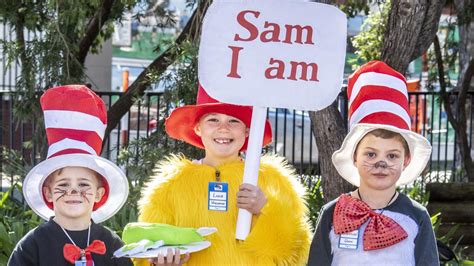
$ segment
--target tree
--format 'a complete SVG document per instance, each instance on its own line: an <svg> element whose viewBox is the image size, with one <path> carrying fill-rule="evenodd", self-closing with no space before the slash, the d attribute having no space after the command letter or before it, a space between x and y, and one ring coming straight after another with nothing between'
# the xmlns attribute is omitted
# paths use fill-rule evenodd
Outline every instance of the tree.
<svg viewBox="0 0 474 266"><path fill-rule="evenodd" d="M2 41L1 43L7 54L9 63L18 62L21 66L21 74L18 78L14 94L17 100L14 108L15 116L19 121L34 120L36 126L34 143L42 147L41 157L45 158L46 146L44 130L38 114L42 114L38 99L41 92L49 87L60 84L84 83L84 63L87 55L98 50L103 42L110 37L113 32L113 22L120 21L124 13L131 10L137 5L152 6L144 12L149 16L151 12L162 21L174 21L167 16L173 15L163 11L158 1L120 0L68 1L59 1L55 0L43 1L26 0L20 1L7 0L7 3L0 5L0 18L14 29L16 36L12 41ZM130 88L108 111L109 118L105 138L119 122L121 118L152 83L156 81L163 73L180 55L180 46L187 40L195 41L199 35L202 17L210 1L202 1L188 23L175 42L146 68L130 87ZM34 32L34 37L29 39L24 38L24 32ZM141 17L140 12L136 17ZM189 0L190 4L194 2Z"/></svg>
<svg viewBox="0 0 474 266"><path fill-rule="evenodd" d="M389 16L381 50L381 60L384 61L393 68L401 73L405 73L409 63L413 60L421 56L430 46L438 29L441 12L444 5L445 1L428 1L424 0L412 1L401 0L399 1L392 1Z"/></svg>
<svg viewBox="0 0 474 266"><path fill-rule="evenodd" d="M431 44L436 33L440 16L444 1L431 1L421 0L415 1L396 0L392 1L384 35L380 48L381 52L381 58L368 58L367 60L379 59L385 62L399 72L405 73L409 63L421 55ZM322 184L326 202L335 198L341 194L350 190L350 186L340 176L332 164L331 159L332 153L340 147L344 138L346 130L345 127L346 124L337 108L336 102L322 110L310 113L311 118L318 149L321 167ZM319 2L329 3L332 1L316 1ZM346 1L349 6L352 1Z"/></svg>
<svg viewBox="0 0 474 266"><path fill-rule="evenodd" d="M7 4L0 7L0 17L13 26L18 35L14 42L3 42L3 46L9 48L7 50L11 63L19 56L22 67L22 73L17 84L16 93L22 100L15 109L19 117L31 119L40 112L36 84L43 84L43 89L58 84L82 83L84 76L84 64L86 57L91 50L95 50L103 41L110 37L113 30L112 22L120 20L124 12L130 9L140 1L132 0L115 0L89 1L79 4L75 1L34 1L30 0L20 1L9 0ZM108 110L108 123L105 134L106 139L111 130L116 127L120 120L129 110L139 97L143 95L150 85L157 81L167 68L180 57L180 46L187 41L196 43L199 38L204 14L211 2L210 0L202 0L197 2L197 7L183 30L171 46L157 57L137 78L129 87L126 93L121 96ZM26 31L39 30L45 35L32 41L25 41L22 33ZM153 6L148 12L152 10L158 14L162 13L157 3L149 2ZM45 80L40 79L31 73L44 73Z"/></svg>
<svg viewBox="0 0 474 266"><path fill-rule="evenodd" d="M194 11L191 17L183 30L177 38L172 46L170 47L154 60L149 66L144 69L133 83L129 87L125 94L122 95L117 102L112 105L108 112L108 124L106 129L105 136L108 136L111 130L117 126L121 119L128 111L134 103L137 97L144 95L146 89L161 76L166 69L179 57L179 46L187 41L196 42L200 35L202 23L202 20L207 9L211 2L210 0L202 0L198 2L198 6Z"/></svg>
<svg viewBox="0 0 474 266"><path fill-rule="evenodd" d="M136 0L110 0L78 2L74 1L37 1L29 0L17 1L7 0L0 8L0 18L14 29L16 39L9 41L2 41L2 44L6 49L10 64L18 59L21 66L21 73L16 91L35 91L35 84L41 84L46 87L56 84L63 84L81 82L84 76L83 65L89 52L96 52L102 41L110 37L113 31L113 21L121 19L123 13L135 6ZM25 32L32 33L33 37L25 39Z"/></svg>
<svg viewBox="0 0 474 266"><path fill-rule="evenodd" d="M1 44L7 55L9 65L17 61L21 67L21 75L17 78L16 87L13 95L16 99L14 109L15 119L25 121L37 121L34 135L36 143L43 147L42 157L45 153L45 140L43 126L38 115L42 113L39 104L39 99L40 92L54 85L80 83L84 80L84 63L87 55L91 52L96 52L104 40L110 37L113 31L113 22L121 19L123 13L131 8L136 4L137 0L126 0L62 1L52 0L46 1L24 0L5 0L0 7L0 19L12 28L16 37L10 41L2 40ZM25 38L26 32L30 37Z"/></svg>
<svg viewBox="0 0 474 266"><path fill-rule="evenodd" d="M438 73L438 79L440 86L440 91L443 105L446 111L447 116L450 123L454 129L457 137L456 140L460 152L464 170L469 182L474 182L474 165L471 154L467 132L467 121L466 116L470 107L466 105L467 90L469 90L472 78L474 74L474 57L468 52L468 47L470 39L470 32L469 30L474 12L474 3L471 1L457 0L453 2L457 15L457 24L460 34L460 40L457 49L458 53L453 54L452 57L458 58L460 71L457 84L452 91L457 92L453 102L448 93L448 87L453 87L448 84L445 78L445 61L452 61L442 59L449 57L446 52L444 58L441 51L439 38L436 36L434 40L434 51Z"/></svg>

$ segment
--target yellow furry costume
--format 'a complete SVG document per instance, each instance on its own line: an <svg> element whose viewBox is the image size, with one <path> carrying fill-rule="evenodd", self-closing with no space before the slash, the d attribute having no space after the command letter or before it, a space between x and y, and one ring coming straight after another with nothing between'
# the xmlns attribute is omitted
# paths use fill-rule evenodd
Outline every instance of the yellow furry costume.
<svg viewBox="0 0 474 266"><path fill-rule="evenodd" d="M293 172L285 165L280 157L266 155L262 157L258 185L267 197L268 201L261 211L260 215L253 217L251 232L245 241L235 240L235 230L238 211L236 204L236 195L243 178L244 162L237 162L221 165L218 169L205 165L194 163L187 159L180 157L172 157L160 164L158 174L152 178L142 196L140 203L140 212L139 221L166 223L179 226L196 228L206 226L217 227L218 231L206 238L212 243L210 248L196 253L192 253L188 265L304 265L307 260L310 242L310 231L307 221L307 209L302 199L304 189L298 182ZM216 182L216 170L219 170L221 181L228 183L228 212L208 211L208 182ZM149 265L148 260L135 261L136 265Z"/></svg>

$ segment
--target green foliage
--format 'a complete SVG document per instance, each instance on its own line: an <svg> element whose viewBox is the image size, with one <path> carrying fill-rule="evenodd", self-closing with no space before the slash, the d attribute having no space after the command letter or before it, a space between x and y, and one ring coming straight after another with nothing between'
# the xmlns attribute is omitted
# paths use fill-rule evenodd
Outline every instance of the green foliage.
<svg viewBox="0 0 474 266"><path fill-rule="evenodd" d="M0 152L2 160L2 188L9 187L7 191L0 191L0 265L5 265L16 244L27 232L41 223L40 218L29 209L28 206L20 201L23 197L22 192L22 181L27 172L30 167L24 165L24 159L19 152L1 147Z"/></svg>
<svg viewBox="0 0 474 266"><path fill-rule="evenodd" d="M306 192L305 199L309 212L308 218L313 229L315 229L317 220L320 214L321 207L324 205L324 201L323 196L320 176L309 175L307 176L301 176L300 180L305 187L307 191Z"/></svg>
<svg viewBox="0 0 474 266"><path fill-rule="evenodd" d="M2 146L0 149L0 155L2 159L2 174L5 176L10 176L14 180L22 180L23 177L26 176L27 172L30 167L29 166L25 166L24 162L24 158L22 156L18 151L6 148Z"/></svg>
<svg viewBox="0 0 474 266"><path fill-rule="evenodd" d="M117 163L125 167L129 181L130 193L126 204L122 210L104 224L117 232L121 232L126 223L136 221L137 219L138 207L137 203L140 198L142 189L149 178L154 172L155 164L161 160L167 155L178 152L183 154L189 158L199 158L203 156L203 151L181 141L174 141L167 138L164 125L165 118L169 115L171 109L177 106L195 104L197 89L197 46L191 43L186 42L178 47L173 47L173 51L179 55L179 59L177 61L166 74L161 76L152 74L149 78L162 82L165 88L165 93L160 101L171 104L168 106L161 105L161 109L157 112L161 115L157 119L157 129L148 137L143 137L130 143L127 147L122 149L120 152ZM141 100L141 105L144 106L151 103L146 102L145 97Z"/></svg>
<svg viewBox="0 0 474 266"><path fill-rule="evenodd" d="M152 72L150 75L150 79L157 80L162 84L165 89L164 97L164 101L171 104L171 108L184 105L195 104L196 99L198 79L197 76L197 62L198 45L188 41L186 41L179 45L173 44L170 48L171 52L177 55L176 63L171 66L165 74L161 75Z"/></svg>
<svg viewBox="0 0 474 266"><path fill-rule="evenodd" d="M21 74L16 77L16 86L12 93L14 101L14 116L17 123L21 121L35 121L41 113L39 98L43 90L55 85L66 84L82 83L85 75L82 63L78 59L81 41L87 36L88 25L101 8L103 1L95 0L91 1L55 0L42 1L28 0L19 1L13 0L5 0L0 6L0 18L11 30L11 34L15 33L15 38L0 40L0 46L4 52L7 66L12 67L16 64L21 65ZM90 52L97 52L103 41L111 37L113 30L113 21L120 20L124 12L132 9L137 0L121 0L115 2L111 10L108 20L100 30L98 36L94 38L90 48ZM38 147L43 147L45 142L43 124L40 117L36 124L34 141Z"/></svg>
<svg viewBox="0 0 474 266"><path fill-rule="evenodd" d="M112 217L106 221L102 223L102 224L118 234L120 237L126 224L130 222L137 221L138 214L137 211L137 201L140 195L140 190L137 191L137 187L131 187L129 197L124 205L121 210Z"/></svg>
<svg viewBox="0 0 474 266"><path fill-rule="evenodd" d="M401 187L398 189L400 193L402 193L406 195L410 198L416 201L426 207L428 203L429 198L429 194L426 190L424 185L425 185L424 181L420 180L416 180L409 186Z"/></svg>
<svg viewBox="0 0 474 266"><path fill-rule="evenodd" d="M467 260L465 253L466 247L460 246L459 244L462 238L454 239L454 235L460 226L458 225L453 226L445 235L440 235L439 228L442 224L442 213L436 213L430 217L432 226L436 236L438 240L450 248L455 254L459 261L460 262L453 261L443 264L446 265L470 265L471 261ZM420 182L420 180L416 180L412 185L404 187L399 189L401 193L403 193L424 206L428 205L429 195L424 186L424 182Z"/></svg>
<svg viewBox="0 0 474 266"><path fill-rule="evenodd" d="M390 9L390 1L385 1L387 2L379 3L379 12L372 12L370 13L362 26L362 31L356 36L352 40L353 45L357 50L355 53L357 57L347 60L353 66L354 70L358 66L366 62L373 60L380 59L381 53L381 47L383 42L383 38Z"/></svg>
<svg viewBox="0 0 474 266"><path fill-rule="evenodd" d="M463 236L456 240L454 237L455 232L459 229L459 224L454 226L444 235L440 236L438 232L442 222L441 212L436 214L431 216L431 222L437 239L443 243L451 249L454 253L456 255L457 261L453 260L443 264L443 265L448 266L474 265L474 261L469 260L465 253L467 246L460 246L460 241L462 240Z"/></svg>
<svg viewBox="0 0 474 266"><path fill-rule="evenodd" d="M14 183L7 192L0 192L1 201L0 204L0 265L6 265L9 257L17 243L28 231L39 225L41 221L38 216L31 211L27 206L19 202L13 197L14 193L21 193L21 185L18 183Z"/></svg>
<svg viewBox="0 0 474 266"><path fill-rule="evenodd" d="M12 3L0 6L0 17L17 32L27 31L24 44L20 42L20 35L10 41L3 40L2 45L7 47L8 64L19 60L22 64L22 74L19 78L18 90L30 90L42 89L35 84L42 84L46 87L57 84L64 84L81 82L84 74L82 64L76 58L82 38L86 35L87 27L97 11L101 9L102 1L60 1L51 0L47 1L7 1ZM132 8L136 1L124 0L117 2L113 7L108 21L100 31L98 37L93 40L92 50L96 51L102 41L110 37L113 31L112 22L121 19L122 13Z"/></svg>
<svg viewBox="0 0 474 266"><path fill-rule="evenodd" d="M358 13L362 12L366 14L366 15L369 14L370 8L369 6L375 3L376 5L384 1L376 0L348 0L342 2L344 3L340 5L339 8L350 17L355 17Z"/></svg>

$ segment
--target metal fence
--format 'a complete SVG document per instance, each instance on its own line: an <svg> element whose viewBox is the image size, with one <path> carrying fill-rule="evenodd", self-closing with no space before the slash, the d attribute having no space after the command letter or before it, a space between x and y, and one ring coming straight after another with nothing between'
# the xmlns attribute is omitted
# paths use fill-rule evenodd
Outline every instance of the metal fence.
<svg viewBox="0 0 474 266"><path fill-rule="evenodd" d="M424 182L461 182L465 181L459 173L460 161L459 148L455 145L457 136L448 121L443 107L436 92L413 92L409 95L412 130L424 135L432 144L433 150L427 170L422 177ZM285 157L297 170L298 174L319 174L318 153L308 112L292 110L268 108L268 117L271 122L273 131L273 142L265 151L277 153ZM110 134L103 151L102 156L116 162L121 148L131 141L150 136L157 122L161 121L167 117L171 108L170 104L165 101L162 93L149 92L136 104L135 104L123 118L121 122ZM13 110L14 100L9 91L0 92L0 123L1 127L0 144L7 151L15 150L24 157L24 163L28 165L36 165L38 149L32 142L36 120L25 122L15 119ZM467 103L468 107L467 126L470 147L472 147L474 91L468 93ZM103 99L107 106L111 106L120 96L121 92L97 92ZM339 107L342 115L346 118L347 112L347 100L342 92L338 99ZM12 183L14 177L3 176L3 158L0 162L0 170L2 174L0 185Z"/></svg>

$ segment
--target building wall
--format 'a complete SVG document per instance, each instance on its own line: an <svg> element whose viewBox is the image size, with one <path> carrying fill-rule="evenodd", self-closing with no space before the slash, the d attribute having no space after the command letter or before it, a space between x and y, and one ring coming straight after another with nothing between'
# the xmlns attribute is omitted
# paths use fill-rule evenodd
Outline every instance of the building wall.
<svg viewBox="0 0 474 266"><path fill-rule="evenodd" d="M110 38L109 40L104 43L101 50L99 54L91 54L90 52L86 59L85 66L86 78L86 82L91 84L93 90L107 91L111 91L112 69L112 42Z"/></svg>

